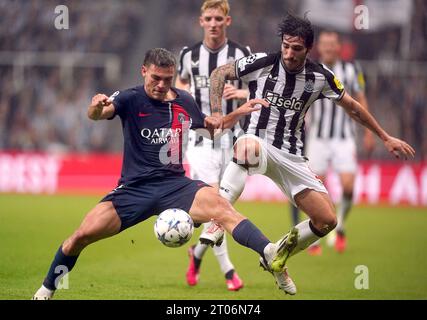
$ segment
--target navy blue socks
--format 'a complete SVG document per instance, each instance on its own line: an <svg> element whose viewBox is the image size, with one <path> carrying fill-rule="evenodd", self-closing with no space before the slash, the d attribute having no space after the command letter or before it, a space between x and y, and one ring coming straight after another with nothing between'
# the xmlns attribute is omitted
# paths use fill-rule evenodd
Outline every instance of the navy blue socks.
<svg viewBox="0 0 427 320"><path fill-rule="evenodd" d="M252 222L247 219L245 219L238 224L233 230L232 235L235 241L242 245L252 249L262 256L264 259L264 248L270 243L269 239L265 237L262 233Z"/></svg>
<svg viewBox="0 0 427 320"><path fill-rule="evenodd" d="M57 285L62 277L66 274L71 271L75 264L79 256L66 256L62 251L62 244L58 250L51 265L47 275L43 283L45 287L51 290L57 290Z"/></svg>

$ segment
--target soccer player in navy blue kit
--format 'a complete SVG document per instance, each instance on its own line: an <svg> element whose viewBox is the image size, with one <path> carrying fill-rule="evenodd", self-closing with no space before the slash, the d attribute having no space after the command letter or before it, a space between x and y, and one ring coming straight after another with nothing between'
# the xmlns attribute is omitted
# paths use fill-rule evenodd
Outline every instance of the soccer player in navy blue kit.
<svg viewBox="0 0 427 320"><path fill-rule="evenodd" d="M185 91L171 87L176 65L174 56L167 50L158 48L147 51L142 68L142 75L145 79L144 85L116 93L109 97L103 94L95 95L88 109L88 117L93 120L112 119L119 115L122 123L124 138L124 153L121 177L118 186L102 199L87 215L78 229L59 247L42 286L35 294L33 299L42 300L51 299L61 278L72 270L82 250L90 244L116 234L169 208L175 207L188 211L195 223L215 221L231 234L236 241L264 256L264 250L271 242L249 220L235 210L215 189L200 181L187 178L182 165L182 145L189 128L195 129L202 128L212 135L216 129L231 128L241 117L268 105L266 101L261 99L250 100L221 120L202 114L191 95ZM276 256L280 259L281 254L277 252ZM57 270L61 270L61 274L57 275Z"/></svg>

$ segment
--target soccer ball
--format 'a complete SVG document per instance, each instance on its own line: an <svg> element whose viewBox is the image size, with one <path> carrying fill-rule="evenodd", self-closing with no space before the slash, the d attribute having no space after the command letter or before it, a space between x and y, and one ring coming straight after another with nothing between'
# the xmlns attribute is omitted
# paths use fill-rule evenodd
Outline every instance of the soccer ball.
<svg viewBox="0 0 427 320"><path fill-rule="evenodd" d="M175 208L171 209L168 209L162 212L158 217L154 225L154 232L158 240L160 240L165 246L172 247L179 247L186 243L191 239L194 229L194 224L192 219L188 213L180 209Z"/></svg>

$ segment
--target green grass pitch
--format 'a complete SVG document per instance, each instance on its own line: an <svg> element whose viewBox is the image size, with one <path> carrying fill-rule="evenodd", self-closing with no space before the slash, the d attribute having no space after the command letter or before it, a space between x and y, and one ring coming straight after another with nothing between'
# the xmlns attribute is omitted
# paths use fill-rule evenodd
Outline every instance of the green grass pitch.
<svg viewBox="0 0 427 320"><path fill-rule="evenodd" d="M69 290L58 290L55 299L229 299L427 299L427 210L423 208L397 207L372 207L358 206L352 210L348 223L348 251L341 255L323 244L323 256L313 258L304 252L290 259L288 264L290 272L298 288L298 294L292 297L284 294L277 289L272 276L259 267L257 254L240 246L228 237L229 249L232 260L245 283L245 288L238 292L227 292L223 276L211 250L207 252L202 265L200 283L195 287L188 287L184 279L188 260L186 251L190 243L180 248L167 248L155 239L153 231L154 217L112 238L93 244L82 253L75 268L69 275ZM85 196L37 196L0 194L0 299L29 299L41 283L59 245L77 227L87 211L95 205L101 197ZM237 208L259 226L270 239L276 240L289 230L290 224L288 205L276 203L238 203ZM368 267L369 289L355 289L355 282L357 275L354 270L359 264ZM201 230L196 230L191 243L195 242Z"/></svg>

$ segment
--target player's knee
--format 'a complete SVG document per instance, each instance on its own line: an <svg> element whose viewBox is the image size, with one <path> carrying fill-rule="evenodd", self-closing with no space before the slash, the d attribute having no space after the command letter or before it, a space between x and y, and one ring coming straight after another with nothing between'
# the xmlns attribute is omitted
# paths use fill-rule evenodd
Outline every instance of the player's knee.
<svg viewBox="0 0 427 320"><path fill-rule="evenodd" d="M89 244L93 242L92 240L93 238L89 233L83 230L79 229L73 234L73 235L71 239L71 247L73 252L73 249L82 249L89 245Z"/></svg>
<svg viewBox="0 0 427 320"><path fill-rule="evenodd" d="M334 229L336 229L335 228L337 224L337 219L335 214L329 214L329 215L325 217L323 221L324 229L325 232L328 233Z"/></svg>
<svg viewBox="0 0 427 320"><path fill-rule="evenodd" d="M325 235L327 234L335 228L337 224L337 219L335 215L336 214L331 213L330 214L322 216L321 218L316 219L312 219L313 226L322 234Z"/></svg>
<svg viewBox="0 0 427 320"><path fill-rule="evenodd" d="M234 160L238 164L243 166L246 168L256 166L258 166L259 162L259 155L260 155L258 142L252 139L242 139L235 145L234 150Z"/></svg>

